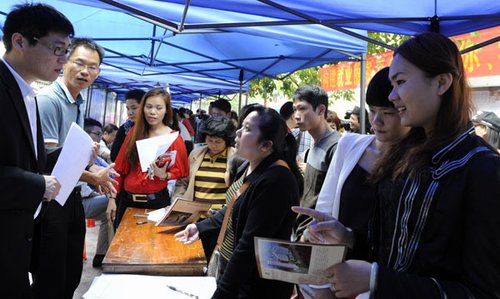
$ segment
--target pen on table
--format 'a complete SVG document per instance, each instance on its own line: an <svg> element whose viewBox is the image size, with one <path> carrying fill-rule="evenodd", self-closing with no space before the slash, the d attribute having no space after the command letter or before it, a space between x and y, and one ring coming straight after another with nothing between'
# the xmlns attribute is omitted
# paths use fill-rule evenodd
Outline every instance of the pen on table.
<svg viewBox="0 0 500 299"><path fill-rule="evenodd" d="M166 285L168 288L172 290L180 293L193 298L198 299L198 296L194 294L186 292L175 287L170 285Z"/></svg>
<svg viewBox="0 0 500 299"><path fill-rule="evenodd" d="M147 218L148 216L148 214L146 213L137 213L133 215L135 216L133 217L138 217L139 219L139 217L143 218Z"/></svg>

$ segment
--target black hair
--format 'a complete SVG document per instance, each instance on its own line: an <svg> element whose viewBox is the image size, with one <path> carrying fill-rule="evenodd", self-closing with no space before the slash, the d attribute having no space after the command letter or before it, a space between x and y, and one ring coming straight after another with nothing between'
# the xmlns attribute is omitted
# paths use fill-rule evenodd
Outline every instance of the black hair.
<svg viewBox="0 0 500 299"><path fill-rule="evenodd" d="M304 189L303 182L303 177L297 164L296 158L298 150L298 146L295 138L291 132L289 131L285 121L275 109L265 108L262 106L256 106L252 112L255 111L259 116L258 126L261 134L259 141L260 142L272 141L273 147L273 153L277 155L279 159L283 159L287 163L296 179L299 189L300 194L302 194Z"/></svg>
<svg viewBox="0 0 500 299"><path fill-rule="evenodd" d="M243 175L243 170L247 169L248 164L247 160L244 159L236 154L234 154L228 159L227 164L227 169L229 176L228 180L231 184ZM242 165L245 164L247 165Z"/></svg>
<svg viewBox="0 0 500 299"><path fill-rule="evenodd" d="M394 104L389 100L389 95L393 88L390 82L389 77L389 67L385 67L377 72L374 76L370 81L366 93L366 102L369 106L384 107L390 107L394 108Z"/></svg>
<svg viewBox="0 0 500 299"><path fill-rule="evenodd" d="M289 101L289 102L284 103L281 107L279 111L280 115L287 121L291 118L294 112L293 103Z"/></svg>
<svg viewBox="0 0 500 299"><path fill-rule="evenodd" d="M207 136L218 137L222 138L225 142L227 147L234 145L235 135L235 131L236 129L233 124L231 120L223 116L213 116L204 121L202 127L200 131L202 140L205 140Z"/></svg>
<svg viewBox="0 0 500 299"><path fill-rule="evenodd" d="M293 96L294 101L298 100L299 101L305 101L311 104L312 108L315 109L320 105L325 105L325 110L324 117L327 118L328 102L328 94L320 87L316 85L303 85L296 90Z"/></svg>
<svg viewBox="0 0 500 299"><path fill-rule="evenodd" d="M217 108L227 113L231 112L231 105L228 100L224 99L218 99L210 103L210 106L213 108Z"/></svg>
<svg viewBox="0 0 500 299"><path fill-rule="evenodd" d="M7 15L3 28L3 35L2 39L7 53L12 50L12 35L15 33L19 33L26 37L30 45L35 45L37 41L33 38L41 38L53 33L61 33L70 36L74 36L74 28L70 21L60 12L50 5L38 3L36 4L24 4L15 6L13 10Z"/></svg>
<svg viewBox="0 0 500 299"><path fill-rule="evenodd" d="M241 128L242 124L244 120L251 112L256 110L262 108L263 106L257 103L253 103L245 105L241 108L240 113L238 124L238 128L237 129Z"/></svg>
<svg viewBox="0 0 500 299"><path fill-rule="evenodd" d="M451 74L453 79L450 86L441 97L440 106L435 119L435 123L428 136L423 127L413 127L405 138L394 144L378 159L370 180L376 183L386 176L394 179L400 175L408 173L413 178L420 174L425 178L429 173L429 162L436 149L449 142L469 126L473 105L469 86L465 76L463 61L457 45L449 38L441 34L433 32L425 32L407 40L394 51L394 58L398 55L422 71L427 78L433 78L441 74Z"/></svg>
<svg viewBox="0 0 500 299"><path fill-rule="evenodd" d="M361 131L361 121L360 117L361 109L359 106L355 106L350 114L351 115L357 115L360 129ZM371 124L370 126L369 117L367 110L365 108L365 131L366 133L370 132Z"/></svg>
<svg viewBox="0 0 500 299"><path fill-rule="evenodd" d="M84 129L88 129L87 128L96 126L102 129L103 128L102 124L98 121L92 118L85 118L84 121Z"/></svg>
<svg viewBox="0 0 500 299"><path fill-rule="evenodd" d="M170 125L171 129L175 130L180 132L180 128L178 118L178 110L177 108L173 108L172 111L172 120Z"/></svg>
<svg viewBox="0 0 500 299"><path fill-rule="evenodd" d="M143 98L146 93L145 91L138 89L132 89L134 90L130 90L125 94L125 98L126 100L130 99L134 99L135 100L140 104Z"/></svg>
<svg viewBox="0 0 500 299"><path fill-rule="evenodd" d="M236 121L238 121L238 115L236 111L232 110L231 113L230 118Z"/></svg>
<svg viewBox="0 0 500 299"><path fill-rule="evenodd" d="M109 123L105 125L102 129L103 129L103 133L105 132L109 134L113 133L114 131L118 131L118 127L116 125Z"/></svg>
<svg viewBox="0 0 500 299"><path fill-rule="evenodd" d="M178 110L179 115L181 115L184 119L184 114L186 113L186 109L184 107L180 107Z"/></svg>
<svg viewBox="0 0 500 299"><path fill-rule="evenodd" d="M89 38L79 37L81 38L75 38L71 41L69 57L71 57L71 56L78 47L82 46L88 49L93 50L97 52L99 56L99 64L101 64L104 58L104 49L91 39Z"/></svg>

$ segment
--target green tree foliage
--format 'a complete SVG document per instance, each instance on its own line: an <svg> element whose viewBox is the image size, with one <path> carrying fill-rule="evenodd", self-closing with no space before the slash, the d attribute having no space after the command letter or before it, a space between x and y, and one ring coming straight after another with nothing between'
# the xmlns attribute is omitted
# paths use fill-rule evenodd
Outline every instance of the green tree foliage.
<svg viewBox="0 0 500 299"><path fill-rule="evenodd" d="M284 74L277 77L284 78L279 80L274 79L267 77L250 81L249 92L249 96L254 97L262 97L267 101L271 99L275 93L279 93L283 94L289 98L291 98L296 89L301 85L312 84L320 85L319 67L314 67L306 69L299 70L290 74ZM369 32L368 36L373 39L380 41L392 46L396 47L410 37L408 36L376 32ZM342 90L340 91L335 91L330 93L331 98L334 100L343 99L354 100L354 90ZM367 55L375 54L387 51L387 49L376 44L368 43ZM338 63L332 63L332 65L337 64Z"/></svg>
<svg viewBox="0 0 500 299"><path fill-rule="evenodd" d="M410 38L410 36L394 34L390 33L372 32L368 32L368 37L382 42L386 44L394 47L398 47L400 45L406 40ZM387 51L388 49L378 45L372 43L368 43L367 55L371 55L381 53Z"/></svg>

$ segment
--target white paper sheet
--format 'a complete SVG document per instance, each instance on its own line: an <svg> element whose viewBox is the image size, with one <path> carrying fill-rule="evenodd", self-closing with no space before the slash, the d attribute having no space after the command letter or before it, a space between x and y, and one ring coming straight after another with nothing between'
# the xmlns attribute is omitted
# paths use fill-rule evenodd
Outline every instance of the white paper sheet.
<svg viewBox="0 0 500 299"><path fill-rule="evenodd" d="M167 287L167 285L194 295L200 299L211 298L216 288L215 278L211 277L200 277L196 276L188 277L168 277L139 275L117 274L103 274L95 278L90 288L83 296L84 299L135 299L139 298L158 299L185 299L194 298L175 291Z"/></svg>
<svg viewBox="0 0 500 299"><path fill-rule="evenodd" d="M179 135L178 131L170 134L145 139L136 141L137 149L142 172L146 172L149 166L158 156L166 151L172 144ZM165 149L158 154L160 148ZM175 163L171 163L172 165Z"/></svg>
<svg viewBox="0 0 500 299"><path fill-rule="evenodd" d="M148 215L147 220L150 221L155 222L155 223L161 220L164 216L166 214L167 208L161 208L147 213Z"/></svg>
<svg viewBox="0 0 500 299"><path fill-rule="evenodd" d="M74 122L73 122L66 138L62 149L51 175L55 176L61 185L61 188L59 193L55 200L63 206L82 174L89 161L92 154L93 141L87 133ZM41 202L35 211L34 218L38 216L41 210L42 204Z"/></svg>
<svg viewBox="0 0 500 299"><path fill-rule="evenodd" d="M55 176L61 185L60 193L54 199L63 206L67 199L79 180L92 155L93 142L89 135L75 123L72 124L65 140L64 145L52 172L52 175Z"/></svg>

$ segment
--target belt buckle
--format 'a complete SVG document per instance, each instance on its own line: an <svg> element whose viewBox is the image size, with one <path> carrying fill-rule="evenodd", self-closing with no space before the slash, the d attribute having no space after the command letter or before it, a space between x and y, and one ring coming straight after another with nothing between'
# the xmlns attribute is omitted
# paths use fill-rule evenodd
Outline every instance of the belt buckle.
<svg viewBox="0 0 500 299"><path fill-rule="evenodd" d="M139 202L143 203L148 202L148 198L147 195L141 194L132 194L132 198L133 202Z"/></svg>

